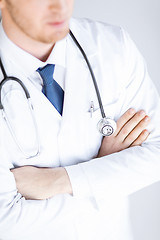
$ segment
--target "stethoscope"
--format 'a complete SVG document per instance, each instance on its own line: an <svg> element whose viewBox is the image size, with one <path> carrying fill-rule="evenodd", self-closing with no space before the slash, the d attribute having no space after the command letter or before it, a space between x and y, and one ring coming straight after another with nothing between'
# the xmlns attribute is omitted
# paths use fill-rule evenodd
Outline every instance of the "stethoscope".
<svg viewBox="0 0 160 240"><path fill-rule="evenodd" d="M19 149L23 154L26 158L31 158L37 156L40 152L40 146L38 134L38 129L33 111L33 107L31 103L31 98L29 93L26 87L23 82L19 79L15 77L11 76L7 76L5 69L0 58L0 65L4 78L1 82L0 85L0 109L9 129L11 134ZM28 155L21 145L16 136L8 118L5 113L5 111L4 107L2 103L2 98L1 94L2 88L7 81L14 81L18 83L24 91L27 101L28 99L28 103L32 118L35 130L36 137L37 141L37 150L32 154ZM109 118L107 118L105 113L104 110L101 98L96 79L89 61L83 49L73 34L71 30L70 29L69 33L78 48L83 56L85 60L91 75L94 86L96 93L101 113L102 119L97 123L98 131L104 136L109 136L113 134L116 130L116 123L113 119Z"/></svg>

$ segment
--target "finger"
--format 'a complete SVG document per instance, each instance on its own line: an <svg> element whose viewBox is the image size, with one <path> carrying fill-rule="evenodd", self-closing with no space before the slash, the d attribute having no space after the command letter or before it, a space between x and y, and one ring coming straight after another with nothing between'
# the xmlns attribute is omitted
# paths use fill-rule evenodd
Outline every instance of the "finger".
<svg viewBox="0 0 160 240"><path fill-rule="evenodd" d="M139 146L148 138L149 134L150 134L148 130L143 130L142 132L138 137L130 146Z"/></svg>
<svg viewBox="0 0 160 240"><path fill-rule="evenodd" d="M127 136L124 140L124 142L123 142L126 147L131 145L140 135L149 123L150 122L150 118L147 116L145 116L135 127Z"/></svg>
<svg viewBox="0 0 160 240"><path fill-rule="evenodd" d="M127 122L134 116L136 112L135 109L131 108L127 110L117 121L117 128L114 135L116 136Z"/></svg>
<svg viewBox="0 0 160 240"><path fill-rule="evenodd" d="M122 141L125 140L125 139L133 130L141 121L145 116L145 112L142 110L141 110L135 114L123 127L119 133L118 136ZM146 126L145 124L144 126Z"/></svg>

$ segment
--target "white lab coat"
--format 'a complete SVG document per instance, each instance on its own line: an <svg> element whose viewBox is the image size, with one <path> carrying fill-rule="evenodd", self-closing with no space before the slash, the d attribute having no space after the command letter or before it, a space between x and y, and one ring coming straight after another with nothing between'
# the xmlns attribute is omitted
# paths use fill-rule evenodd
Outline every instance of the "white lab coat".
<svg viewBox="0 0 160 240"><path fill-rule="evenodd" d="M99 159L95 158L101 144L102 137L97 130L97 123L101 118L98 102L88 68L80 52L73 42L70 36L67 37L67 70L65 80L65 94L63 116L61 117L44 95L35 87L33 83L17 72L17 74L23 81L30 93L34 110L38 131L41 151L39 156L27 160L17 147L1 115L0 118L0 226L0 240L7 240L34 239L59 240L128 240L133 239L130 235L127 198L131 194L155 182L160 180L160 126L159 122L160 116L159 98L155 88L149 78L143 59L125 31L118 27L87 21L89 20L71 20L71 29L87 54L95 74L100 91L106 115L117 120L128 108L133 107L137 110L144 109L152 119L149 128L152 131L147 141L140 147L133 147L120 152ZM26 200L17 192L15 181L10 168L24 165L32 165L42 167L51 167L64 166L68 172L73 189L73 196L67 194L59 195L50 199L40 201ZM6 104L11 98L19 107L25 101L17 86L17 91L3 92L3 100ZM25 127L30 127L24 116L24 124L14 122L22 132ZM94 104L94 112L92 118L89 111L92 100ZM22 108L18 112L20 118L27 112ZM14 113L9 109L10 115L14 118ZM8 84L8 89L12 88Z"/></svg>

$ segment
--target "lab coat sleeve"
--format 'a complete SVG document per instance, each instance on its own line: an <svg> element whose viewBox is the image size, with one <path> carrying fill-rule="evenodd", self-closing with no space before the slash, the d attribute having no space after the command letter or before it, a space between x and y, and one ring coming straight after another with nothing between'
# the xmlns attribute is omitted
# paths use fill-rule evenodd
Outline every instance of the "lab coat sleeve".
<svg viewBox="0 0 160 240"><path fill-rule="evenodd" d="M122 71L124 71L124 79L119 79L122 90L124 86L123 97L123 101L118 105L117 109L120 109L118 114L117 119L128 109L133 106L137 111L143 108L151 118L151 123L149 127L150 135L148 139L140 146L132 147L110 155L99 158L92 159L92 160L75 165L66 167L69 176L72 184L74 196L84 197L87 193L91 195L96 199L97 203L101 203L101 200L107 199L109 196L113 198L118 196L125 197L160 180L160 111L160 102L158 94L147 72L146 66L143 58L128 35L123 29L122 32L122 38L123 56L122 61L124 64ZM119 76L123 76L121 72ZM85 184L81 184L85 181Z"/></svg>
<svg viewBox="0 0 160 240"><path fill-rule="evenodd" d="M72 213L68 214L69 209L74 209L74 199L69 195L58 195L52 198L45 200L26 200L21 194L17 192L15 180L13 175L9 169L10 165L5 156L6 152L3 151L1 146L0 151L1 160L0 158L0 240L15 239L15 240L22 239L51 239L58 232L60 237L61 236L59 227L61 224L56 225L56 223L59 223L59 219L63 219L64 223L67 227L69 229L67 222L71 222L72 217Z"/></svg>

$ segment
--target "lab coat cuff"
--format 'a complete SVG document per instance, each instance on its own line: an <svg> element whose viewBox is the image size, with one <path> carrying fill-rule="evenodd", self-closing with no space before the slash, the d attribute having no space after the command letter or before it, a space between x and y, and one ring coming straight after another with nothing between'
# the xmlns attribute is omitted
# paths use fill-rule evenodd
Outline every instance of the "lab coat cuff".
<svg viewBox="0 0 160 240"><path fill-rule="evenodd" d="M93 194L90 187L89 183L81 165L71 165L73 166L69 166L65 167L66 170L70 179L71 185L72 185L73 195L75 197L81 198L88 197L92 197L93 195Z"/></svg>

